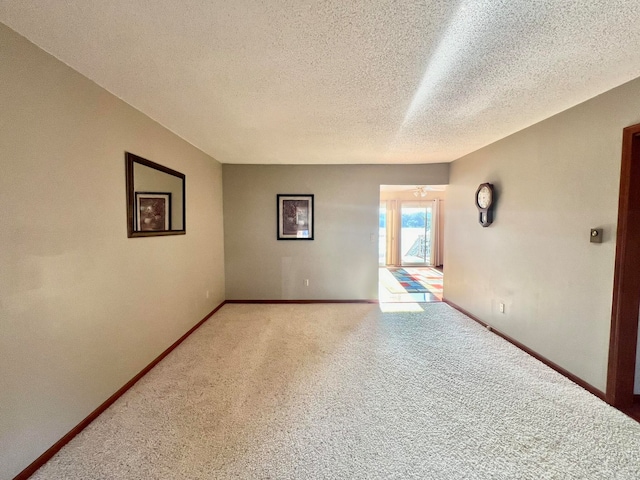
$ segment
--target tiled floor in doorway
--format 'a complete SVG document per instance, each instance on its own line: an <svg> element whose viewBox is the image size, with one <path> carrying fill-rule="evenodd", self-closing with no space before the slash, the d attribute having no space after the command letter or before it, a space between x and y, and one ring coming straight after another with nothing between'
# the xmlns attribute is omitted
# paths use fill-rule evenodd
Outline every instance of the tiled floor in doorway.
<svg viewBox="0 0 640 480"><path fill-rule="evenodd" d="M381 267L379 270L379 301L383 303L396 303L413 302L411 303L437 302L442 301L442 291L443 273L441 269L429 267L410 267Z"/></svg>

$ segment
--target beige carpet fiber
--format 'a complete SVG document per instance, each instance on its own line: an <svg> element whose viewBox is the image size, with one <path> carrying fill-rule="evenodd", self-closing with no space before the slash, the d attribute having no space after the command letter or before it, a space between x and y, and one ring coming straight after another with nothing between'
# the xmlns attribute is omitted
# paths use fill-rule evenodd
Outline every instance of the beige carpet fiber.
<svg viewBox="0 0 640 480"><path fill-rule="evenodd" d="M571 479L640 479L640 425L441 302L423 305L420 313L381 313L377 305L227 305L34 475L34 479Z"/></svg>

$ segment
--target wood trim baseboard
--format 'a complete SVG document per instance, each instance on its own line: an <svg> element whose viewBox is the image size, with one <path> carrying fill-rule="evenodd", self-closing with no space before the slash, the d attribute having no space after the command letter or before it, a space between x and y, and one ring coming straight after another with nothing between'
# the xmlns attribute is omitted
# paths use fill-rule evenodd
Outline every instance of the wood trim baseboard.
<svg viewBox="0 0 640 480"><path fill-rule="evenodd" d="M119 398L206 321L226 304L314 304L331 303L344 304L348 303L371 304L378 304L379 300L225 300L214 309L131 379L84 419L16 476L12 480L26 480L76 436ZM558 365L535 352L519 342L497 330L449 300L443 298L443 302L480 324L491 329L494 333L548 366L599 398L605 400L604 393L577 377ZM640 395L634 395L635 401L640 402Z"/></svg>
<svg viewBox="0 0 640 480"><path fill-rule="evenodd" d="M443 302L462 313L491 331L497 335L538 360L594 395L604 401L606 396L602 391L594 387L562 367L534 351L518 341L494 328L488 324L454 303L444 298Z"/></svg>
<svg viewBox="0 0 640 480"><path fill-rule="evenodd" d="M378 304L379 300L332 300L328 299L324 300L307 300L303 299L301 300L226 300L225 304L332 304L330 303L339 304L351 304L355 303L360 304Z"/></svg>
<svg viewBox="0 0 640 480"><path fill-rule="evenodd" d="M93 421L145 375L156 365L170 353L214 314L228 302L223 302L219 305L177 340L110 397L53 445L16 476L13 480L26 480L59 451L70 441Z"/></svg>

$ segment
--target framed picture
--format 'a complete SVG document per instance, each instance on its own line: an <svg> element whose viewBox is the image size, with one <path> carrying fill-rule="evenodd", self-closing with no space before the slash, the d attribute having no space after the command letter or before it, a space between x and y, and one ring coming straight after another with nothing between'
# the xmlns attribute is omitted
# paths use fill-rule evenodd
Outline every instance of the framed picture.
<svg viewBox="0 0 640 480"><path fill-rule="evenodd" d="M314 195L310 194L277 194L278 216L278 229L277 240L313 240L314 236Z"/></svg>
<svg viewBox="0 0 640 480"><path fill-rule="evenodd" d="M136 214L136 223L137 231L166 231L171 230L171 193L165 192L135 192Z"/></svg>

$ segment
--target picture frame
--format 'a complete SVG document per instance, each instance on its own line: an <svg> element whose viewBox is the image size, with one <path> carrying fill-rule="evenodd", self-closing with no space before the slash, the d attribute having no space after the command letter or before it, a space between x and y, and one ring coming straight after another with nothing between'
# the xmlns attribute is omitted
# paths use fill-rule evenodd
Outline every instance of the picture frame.
<svg viewBox="0 0 640 480"><path fill-rule="evenodd" d="M314 194L277 194L277 240L314 240Z"/></svg>
<svg viewBox="0 0 640 480"><path fill-rule="evenodd" d="M171 231L171 192L135 192L136 220L136 227L137 231L144 232Z"/></svg>

